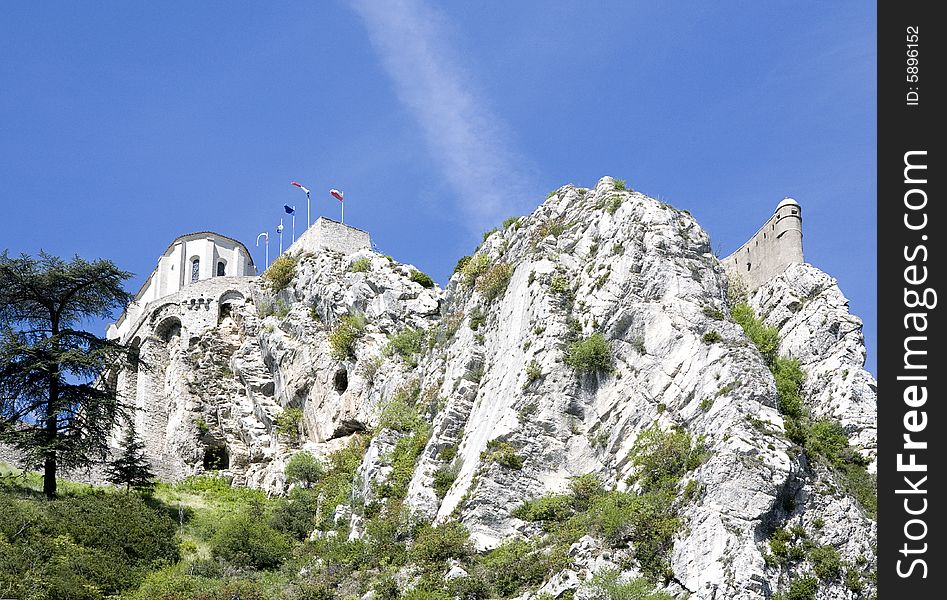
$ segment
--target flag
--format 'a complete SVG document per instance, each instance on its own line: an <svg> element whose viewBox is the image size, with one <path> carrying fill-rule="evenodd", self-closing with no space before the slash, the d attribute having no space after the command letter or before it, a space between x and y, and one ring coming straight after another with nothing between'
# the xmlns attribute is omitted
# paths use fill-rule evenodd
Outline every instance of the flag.
<svg viewBox="0 0 947 600"><path fill-rule="evenodd" d="M308 195L309 195L310 191L310 190L303 186L299 183L294 181L295 182L291 182L291 185L298 187Z"/></svg>
<svg viewBox="0 0 947 600"><path fill-rule="evenodd" d="M295 208L288 205L284 205L284 209L287 214L293 215L295 212Z"/></svg>
<svg viewBox="0 0 947 600"><path fill-rule="evenodd" d="M343 197L344 195L342 191L335 189L330 189L329 193L335 198L341 202L343 201Z"/></svg>

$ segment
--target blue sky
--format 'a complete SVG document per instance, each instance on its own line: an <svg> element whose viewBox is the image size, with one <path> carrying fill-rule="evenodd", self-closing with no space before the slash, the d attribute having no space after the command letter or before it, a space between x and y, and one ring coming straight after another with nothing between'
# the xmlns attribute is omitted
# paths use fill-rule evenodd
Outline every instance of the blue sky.
<svg viewBox="0 0 947 600"><path fill-rule="evenodd" d="M720 257L733 251L760 226L783 196L792 195L804 205L806 260L836 277L854 312L864 319L870 370L875 373L876 313L875 6L864 2L587 2L439 3L423 0L383 2L357 0L324 2L6 3L0 28L0 249L109 258L137 275L128 287L135 290L174 236L208 229L241 239L253 250L258 232L275 229L285 202L299 207L298 230L305 219L305 197L288 183L296 179L313 190L313 214L338 218L338 204L326 191L337 187L346 193L346 222L370 231L380 250L446 281L457 258L472 251L484 231L510 215L529 213L552 190L567 182L590 187L604 174L626 179L629 186L691 212L708 232Z"/></svg>

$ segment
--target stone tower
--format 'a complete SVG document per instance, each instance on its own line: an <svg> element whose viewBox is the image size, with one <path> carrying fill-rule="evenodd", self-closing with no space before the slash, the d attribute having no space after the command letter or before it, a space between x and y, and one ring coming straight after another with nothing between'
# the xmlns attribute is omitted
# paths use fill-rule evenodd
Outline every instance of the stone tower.
<svg viewBox="0 0 947 600"><path fill-rule="evenodd" d="M787 197L778 204L773 214L753 236L732 254L721 260L729 276L738 279L746 286L748 291L753 291L773 277L783 272L789 264L803 263L802 240L802 223L801 206L793 199Z"/></svg>

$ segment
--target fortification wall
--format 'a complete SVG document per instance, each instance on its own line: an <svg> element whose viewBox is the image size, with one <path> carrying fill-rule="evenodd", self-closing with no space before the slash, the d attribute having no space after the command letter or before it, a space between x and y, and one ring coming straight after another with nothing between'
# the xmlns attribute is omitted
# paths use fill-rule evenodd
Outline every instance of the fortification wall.
<svg viewBox="0 0 947 600"><path fill-rule="evenodd" d="M291 253L310 252L316 252L330 250L351 254L361 250L371 249L371 239L369 233L324 217L320 217L293 243L287 251Z"/></svg>
<svg viewBox="0 0 947 600"><path fill-rule="evenodd" d="M736 251L721 261L731 279L738 279L746 286L748 291L753 291L783 271L791 264L803 263L802 238L802 208L795 200L788 198L780 202L773 214L759 230Z"/></svg>

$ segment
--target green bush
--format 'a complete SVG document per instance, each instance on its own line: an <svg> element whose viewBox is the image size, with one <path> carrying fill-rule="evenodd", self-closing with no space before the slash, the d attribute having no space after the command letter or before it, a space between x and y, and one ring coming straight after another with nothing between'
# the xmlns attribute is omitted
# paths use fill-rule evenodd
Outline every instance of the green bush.
<svg viewBox="0 0 947 600"><path fill-rule="evenodd" d="M458 260L452 273L455 274L459 272L463 272L465 268L470 261L472 256L463 256Z"/></svg>
<svg viewBox="0 0 947 600"><path fill-rule="evenodd" d="M596 333L582 340L572 343L568 348L564 361L568 365L580 373L612 372L613 364L610 347L604 336L600 333Z"/></svg>
<svg viewBox="0 0 947 600"><path fill-rule="evenodd" d="M543 583L546 577L568 566L569 558L559 553L546 554L536 544L517 539L508 539L480 559L480 563L484 579L493 589L495 597L509 598L529 587L536 587Z"/></svg>
<svg viewBox="0 0 947 600"><path fill-rule="evenodd" d="M325 472L321 461L308 451L302 451L296 453L290 458L285 467L284 472L286 478L289 483L299 483L305 487L310 487L316 483L324 476Z"/></svg>
<svg viewBox="0 0 947 600"><path fill-rule="evenodd" d="M486 315L478 305L471 312L469 319L469 325L470 329L475 331L486 322Z"/></svg>
<svg viewBox="0 0 947 600"><path fill-rule="evenodd" d="M434 287L435 283L431 277L424 273L416 269L411 271L409 278L412 281L418 283L425 288L430 288Z"/></svg>
<svg viewBox="0 0 947 600"><path fill-rule="evenodd" d="M626 190L626 181L622 179L615 179L614 182L614 189L617 191L622 191Z"/></svg>
<svg viewBox="0 0 947 600"><path fill-rule="evenodd" d="M605 206L606 210L609 214L614 214L618 209L623 201L623 197L617 196L612 198L607 202Z"/></svg>
<svg viewBox="0 0 947 600"><path fill-rule="evenodd" d="M361 257L352 263L349 270L356 273L367 272L371 271L371 267L372 267L370 259L366 257Z"/></svg>
<svg viewBox="0 0 947 600"><path fill-rule="evenodd" d="M837 550L830 545L823 545L811 548L809 552L809 559L817 576L824 581L837 579L842 576L843 564L841 558Z"/></svg>
<svg viewBox="0 0 947 600"><path fill-rule="evenodd" d="M475 288L484 298L488 302L500 297L505 291L508 285L513 272L513 266L506 263L499 263L489 267L482 275L478 277Z"/></svg>
<svg viewBox="0 0 947 600"><path fill-rule="evenodd" d="M287 436L291 440L295 441L299 436L300 432L299 430L303 417L302 409L295 407L286 408L276 417L276 430L279 434Z"/></svg>
<svg viewBox="0 0 947 600"><path fill-rule="evenodd" d="M465 261L461 270L464 285L470 287L475 285L478 278L485 273L491 266L492 262L489 256L485 254L476 254ZM457 266L460 267L460 261Z"/></svg>
<svg viewBox="0 0 947 600"><path fill-rule="evenodd" d="M511 226L519 223L521 217L516 216L512 216L503 220L502 225L502 229L506 229Z"/></svg>
<svg viewBox="0 0 947 600"><path fill-rule="evenodd" d="M565 276L559 275L553 275L550 280L549 287L550 292L556 294L567 294L571 289L569 281Z"/></svg>
<svg viewBox="0 0 947 600"><path fill-rule="evenodd" d="M802 386L805 380L805 375L800 366L798 360L779 357L774 360L772 370L776 384L778 399L778 409L781 414L797 419L803 416L804 410L801 394Z"/></svg>
<svg viewBox="0 0 947 600"><path fill-rule="evenodd" d="M786 592L782 594L777 593L772 596L773 600L815 600L815 596L818 589L818 581L813 577L804 577L792 580Z"/></svg>
<svg viewBox="0 0 947 600"><path fill-rule="evenodd" d="M420 422L411 434L401 438L396 444L392 454L392 471L386 482L382 485L379 493L380 497L397 500L403 499L407 493L408 486L414 474L418 458L423 451L430 437L430 426L425 422Z"/></svg>
<svg viewBox="0 0 947 600"><path fill-rule="evenodd" d="M540 364L536 360L532 360L527 366L525 371L526 377L525 387L530 385L539 379L542 375L542 370Z"/></svg>
<svg viewBox="0 0 947 600"><path fill-rule="evenodd" d="M604 494L605 490L598 476L593 473L589 473L574 478L570 483L570 489L573 495L573 502L577 510L583 511L588 509L591 501L595 498Z"/></svg>
<svg viewBox="0 0 947 600"><path fill-rule="evenodd" d="M436 470L433 476L433 487L438 498L443 498L455 482L458 475L458 470L457 465L451 464L443 465Z"/></svg>
<svg viewBox="0 0 947 600"><path fill-rule="evenodd" d="M504 467L515 470L521 469L524 463L524 459L518 455L514 446L510 442L494 439L488 441L486 449L481 455L481 459L487 462L495 462Z"/></svg>
<svg viewBox="0 0 947 600"><path fill-rule="evenodd" d="M397 355L405 360L409 360L416 354L421 352L424 335L424 331L408 327L399 332L389 336L389 340L385 350L386 354L391 355Z"/></svg>
<svg viewBox="0 0 947 600"><path fill-rule="evenodd" d="M743 329L763 357L767 366L771 367L775 362L777 355L779 340L777 328L767 325L756 316L752 308L745 304L741 303L734 306L731 311L732 317Z"/></svg>
<svg viewBox="0 0 947 600"><path fill-rule="evenodd" d="M713 330L708 332L703 335L703 342L709 345L717 342L721 340L722 336L715 330Z"/></svg>
<svg viewBox="0 0 947 600"><path fill-rule="evenodd" d="M297 259L287 254L283 254L276 259L262 275L262 279L267 282L271 290L275 291L279 291L287 287L291 282L295 276L295 272L297 264Z"/></svg>
<svg viewBox="0 0 947 600"><path fill-rule="evenodd" d="M329 333L328 338L332 357L337 360L345 360L349 358L354 358L356 341L364 334L366 323L365 316L358 314L351 315L343 315L339 320L336 326Z"/></svg>
<svg viewBox="0 0 947 600"><path fill-rule="evenodd" d="M278 499L269 520L270 527L301 541L306 540L316 527L316 517L319 513L319 497L311 489L296 487L290 491L287 497Z"/></svg>
<svg viewBox="0 0 947 600"><path fill-rule="evenodd" d="M595 573L591 581L585 584L589 592L586 597L592 600L673 600L674 596L662 591L654 591L652 584L645 579L638 578L625 582L619 582L620 571L613 568L607 568Z"/></svg>
<svg viewBox="0 0 947 600"><path fill-rule="evenodd" d="M541 522L546 526L551 526L565 521L574 514L574 499L572 495L556 494L541 497L530 501L526 501L511 512L514 517L531 522Z"/></svg>
<svg viewBox="0 0 947 600"><path fill-rule="evenodd" d="M212 556L222 558L237 566L246 566L262 569L271 569L279 566L289 554L292 544L286 536L270 527L256 515L246 514L238 514L230 517L222 522L216 534L211 541Z"/></svg>
<svg viewBox="0 0 947 600"><path fill-rule="evenodd" d="M449 559L464 559L473 554L473 548L469 538L469 533L465 527L456 521L447 521L436 526L430 525L425 525L415 534L414 542L409 552L409 557L423 568L427 568L440 566Z"/></svg>
<svg viewBox="0 0 947 600"><path fill-rule="evenodd" d="M704 315L712 319L717 320L724 320L725 316L723 312L716 308L708 305L709 306L704 306L702 310Z"/></svg>
<svg viewBox="0 0 947 600"><path fill-rule="evenodd" d="M706 451L701 441L693 443L688 432L680 428L665 432L656 424L640 433L628 455L631 463L636 468L635 479L644 492L651 492L665 490L675 490L682 476L698 467L706 459Z"/></svg>

